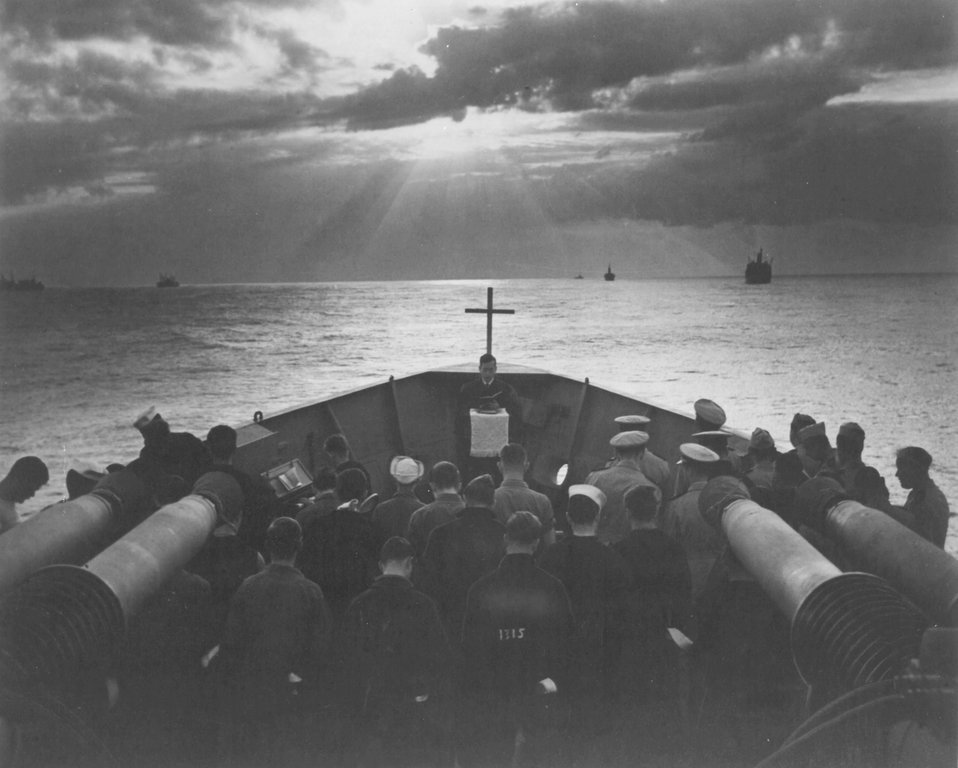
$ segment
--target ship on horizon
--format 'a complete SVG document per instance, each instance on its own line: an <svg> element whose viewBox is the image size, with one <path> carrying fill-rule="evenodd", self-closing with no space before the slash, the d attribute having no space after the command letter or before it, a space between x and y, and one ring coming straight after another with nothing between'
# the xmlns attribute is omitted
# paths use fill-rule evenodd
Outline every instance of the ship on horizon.
<svg viewBox="0 0 958 768"><path fill-rule="evenodd" d="M608 267L607 271L604 275L604 280L609 282L614 281L616 277L615 273L611 270L611 262Z"/></svg>
<svg viewBox="0 0 958 768"><path fill-rule="evenodd" d="M767 284L771 282L772 273L771 260L766 260L764 256L764 250L760 248L755 258L749 260L746 267L745 278L746 284Z"/></svg>
<svg viewBox="0 0 958 768"><path fill-rule="evenodd" d="M37 280L35 276L25 279L16 280L13 274L8 278L0 273L0 290L9 291L33 292L43 290L45 287L42 281Z"/></svg>
<svg viewBox="0 0 958 768"><path fill-rule="evenodd" d="M180 283L172 273L168 274L161 272L155 287L162 288L175 288L180 286Z"/></svg>

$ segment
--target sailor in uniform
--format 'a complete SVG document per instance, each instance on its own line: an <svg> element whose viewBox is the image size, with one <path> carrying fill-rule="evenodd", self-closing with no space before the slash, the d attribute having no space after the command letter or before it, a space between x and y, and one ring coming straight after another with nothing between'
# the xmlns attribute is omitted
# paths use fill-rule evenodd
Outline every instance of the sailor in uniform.
<svg viewBox="0 0 958 768"><path fill-rule="evenodd" d="M590 473L586 479L586 484L597 487L605 494L607 501L598 518L596 535L601 542L610 544L618 541L628 535L631 529L629 518L623 503L624 494L630 488L636 485L646 485L654 487L661 500L661 490L645 475L640 466L641 456L649 439L649 435L641 431L634 430L618 433L611 438L610 444L615 450L616 461L612 467Z"/></svg>
<svg viewBox="0 0 958 768"><path fill-rule="evenodd" d="M726 421L726 415L724 410L720 405L709 399L699 398L693 405L695 426L694 431L689 433L681 442L700 442L695 436L704 432L719 432ZM683 464L680 460L670 468L671 474L667 499L674 499L687 492L689 484Z"/></svg>

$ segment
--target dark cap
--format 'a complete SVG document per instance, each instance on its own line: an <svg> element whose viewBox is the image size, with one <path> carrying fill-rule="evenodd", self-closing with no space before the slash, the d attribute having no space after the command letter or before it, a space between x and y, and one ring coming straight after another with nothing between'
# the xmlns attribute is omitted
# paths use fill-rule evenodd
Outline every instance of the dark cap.
<svg viewBox="0 0 958 768"><path fill-rule="evenodd" d="M279 517L270 524L267 530L266 537L268 542L281 543L299 543L302 539L302 531L301 527L297 521L288 517Z"/></svg>
<svg viewBox="0 0 958 768"><path fill-rule="evenodd" d="M543 528L537 517L530 512L526 511L518 511L511 515L506 524L506 536L514 542L522 544L530 544L541 538Z"/></svg>
<svg viewBox="0 0 958 768"><path fill-rule="evenodd" d="M385 542L380 552L379 561L383 563L394 561L403 561L415 555L415 550L409 541L405 538L397 536L393 536Z"/></svg>

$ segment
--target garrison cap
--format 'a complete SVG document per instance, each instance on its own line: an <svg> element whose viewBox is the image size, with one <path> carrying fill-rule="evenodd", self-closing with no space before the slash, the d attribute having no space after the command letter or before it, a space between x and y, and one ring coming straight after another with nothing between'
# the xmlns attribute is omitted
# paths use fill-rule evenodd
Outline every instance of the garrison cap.
<svg viewBox="0 0 958 768"><path fill-rule="evenodd" d="M570 499L575 496L584 496L590 499L597 505L600 511L604 507L607 500L606 494L601 490L595 486L587 484L574 484L569 487L568 491L568 495Z"/></svg>
<svg viewBox="0 0 958 768"><path fill-rule="evenodd" d="M750 448L758 450L775 449L775 442L771 435L767 430L760 428L756 428L751 435L749 443Z"/></svg>
<svg viewBox="0 0 958 768"><path fill-rule="evenodd" d="M865 438L865 432L861 426L854 422L846 422L841 425L838 432L838 436L844 436L855 439L863 442Z"/></svg>
<svg viewBox="0 0 958 768"><path fill-rule="evenodd" d="M824 422L818 422L805 427L800 430L797 435L800 442L804 442L809 439L817 436L826 437L826 427Z"/></svg>
<svg viewBox="0 0 958 768"><path fill-rule="evenodd" d="M687 463L710 464L720 461L720 456L714 451L698 443L684 443L679 446L679 451L682 457L679 463Z"/></svg>
<svg viewBox="0 0 958 768"><path fill-rule="evenodd" d="M615 448L628 449L633 449L645 446L649 439L649 435L645 432L636 430L620 431L609 440L611 446Z"/></svg>
<svg viewBox="0 0 958 768"><path fill-rule="evenodd" d="M724 409L712 400L702 398L698 400L693 404L695 415L701 420L719 427L725 424L726 416Z"/></svg>
<svg viewBox="0 0 958 768"><path fill-rule="evenodd" d="M624 415L616 417L614 421L618 426L620 431L625 431L640 430L651 422L650 418L645 416L644 415Z"/></svg>

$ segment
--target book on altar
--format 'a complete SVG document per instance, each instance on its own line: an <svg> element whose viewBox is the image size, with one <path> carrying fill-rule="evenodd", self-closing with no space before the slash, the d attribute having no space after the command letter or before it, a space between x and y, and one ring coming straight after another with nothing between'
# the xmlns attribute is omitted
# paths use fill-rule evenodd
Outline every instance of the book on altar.
<svg viewBox="0 0 958 768"><path fill-rule="evenodd" d="M493 413L481 412L476 409L470 409L471 434L470 457L497 457L501 448L509 442L509 416L505 408L500 408Z"/></svg>

